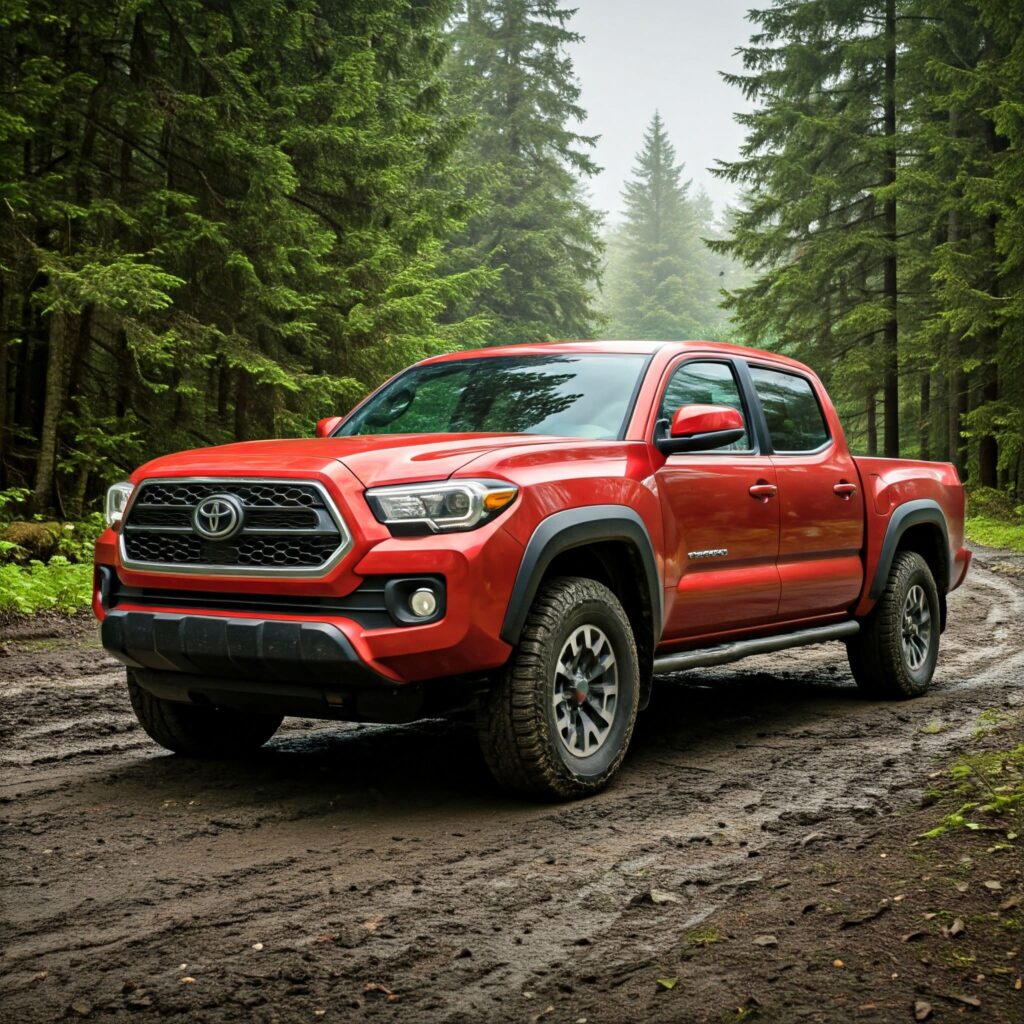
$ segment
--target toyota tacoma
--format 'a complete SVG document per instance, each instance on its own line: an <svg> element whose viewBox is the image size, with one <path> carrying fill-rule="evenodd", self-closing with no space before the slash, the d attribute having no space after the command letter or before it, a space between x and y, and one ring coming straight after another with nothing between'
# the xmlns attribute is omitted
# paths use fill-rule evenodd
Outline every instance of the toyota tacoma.
<svg viewBox="0 0 1024 1024"><path fill-rule="evenodd" d="M158 743L185 756L227 756L252 750L270 739L286 715L353 721L402 722L427 717L473 715L492 774L509 790L556 798L596 792L619 768L656 676L812 643L843 641L857 686L873 700L922 695L932 680L947 614L946 595L963 581L971 557L963 545L964 493L952 464L852 456L834 407L815 373L781 354L706 342L575 342L493 348L432 357L400 373L343 416L320 420L314 438L239 443L157 457L107 493L107 528L96 546L94 605L105 649L127 666L128 697L144 730Z"/></svg>

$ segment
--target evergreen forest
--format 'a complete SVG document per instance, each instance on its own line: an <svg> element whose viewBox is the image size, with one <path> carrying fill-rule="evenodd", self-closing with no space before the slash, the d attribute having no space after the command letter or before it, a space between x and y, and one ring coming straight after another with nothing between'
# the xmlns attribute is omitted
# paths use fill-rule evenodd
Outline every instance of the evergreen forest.
<svg viewBox="0 0 1024 1024"><path fill-rule="evenodd" d="M634 111L640 144L617 211L595 210L587 186L598 170L585 124L587 101L568 51L580 41L569 5L542 0L0 0L0 493L28 513L75 519L96 508L105 487L156 453L268 436L309 435L315 418L344 411L400 368L433 353L482 345L586 337L653 339L709 338L774 349L804 360L821 374L837 401L855 451L954 461L966 481L1024 502L1024 7L1014 0L778 0L750 14L750 38L736 40L744 70L728 79L753 108L742 115L743 149L712 172L735 187L736 203L716 211L657 110Z"/></svg>

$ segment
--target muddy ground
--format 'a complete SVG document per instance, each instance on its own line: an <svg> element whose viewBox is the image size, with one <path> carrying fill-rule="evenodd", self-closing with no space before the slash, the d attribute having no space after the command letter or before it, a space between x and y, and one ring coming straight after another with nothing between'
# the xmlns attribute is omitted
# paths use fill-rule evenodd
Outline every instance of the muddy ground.
<svg viewBox="0 0 1024 1024"><path fill-rule="evenodd" d="M1000 850L984 832L925 842L917 838L951 808L952 796L924 795L963 749L1024 740L1024 557L981 551L967 585L953 596L936 685L927 697L898 706L858 700L839 644L768 656L722 669L695 671L660 684L617 783L596 799L560 806L513 802L495 794L467 728L433 721L410 727L356 727L291 720L260 756L241 764L195 763L165 754L143 737L129 710L120 668L104 655L87 620L41 620L0 627L0 1021L26 1023L49 1020L550 1022L914 1020L914 1015L1014 1022L1024 1019L1020 845ZM1003 718L996 734L979 740L974 733L986 710Z"/></svg>

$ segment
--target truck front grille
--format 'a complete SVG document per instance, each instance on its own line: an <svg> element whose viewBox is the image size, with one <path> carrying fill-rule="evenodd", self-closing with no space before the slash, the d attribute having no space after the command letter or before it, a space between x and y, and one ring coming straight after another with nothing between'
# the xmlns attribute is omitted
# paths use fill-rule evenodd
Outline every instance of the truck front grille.
<svg viewBox="0 0 1024 1024"><path fill-rule="evenodd" d="M351 535L332 500L320 483L286 481L248 481L229 479L143 481L132 499L121 530L122 559L126 568L233 575L317 576L333 568L351 545ZM197 510L205 501L225 497L241 515L230 537L209 538L197 526Z"/></svg>

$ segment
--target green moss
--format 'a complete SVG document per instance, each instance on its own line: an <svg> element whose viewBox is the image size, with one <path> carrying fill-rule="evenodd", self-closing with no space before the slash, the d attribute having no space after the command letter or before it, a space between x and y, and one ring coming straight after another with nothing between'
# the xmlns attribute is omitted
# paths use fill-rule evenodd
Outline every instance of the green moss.
<svg viewBox="0 0 1024 1024"><path fill-rule="evenodd" d="M1002 833L1005 840L1011 843L1017 841L1024 830L1024 743L1008 750L997 750L967 755L958 760L948 772L955 785L953 792L964 801L956 811L945 816L936 827L925 833L925 838L934 838L953 831L965 830Z"/></svg>
<svg viewBox="0 0 1024 1024"><path fill-rule="evenodd" d="M688 946L701 948L709 946L722 941L724 937L718 928L711 926L707 926L689 932L686 937L686 941Z"/></svg>

